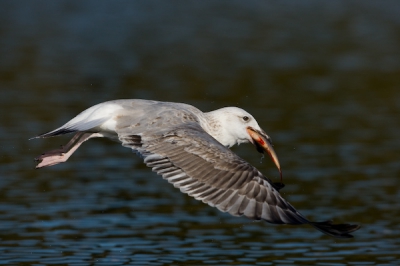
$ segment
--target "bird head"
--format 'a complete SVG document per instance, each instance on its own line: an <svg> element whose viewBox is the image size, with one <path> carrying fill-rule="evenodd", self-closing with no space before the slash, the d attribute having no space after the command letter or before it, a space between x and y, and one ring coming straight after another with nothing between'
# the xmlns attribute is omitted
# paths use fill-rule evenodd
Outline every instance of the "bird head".
<svg viewBox="0 0 400 266"><path fill-rule="evenodd" d="M282 178L282 175L280 165L278 158L273 148L271 138L262 130L253 116L241 108L233 107L226 107L207 113L212 116L212 120L214 124L214 129L211 130L210 134L222 144L228 147L230 147L236 144L251 142L255 146L258 152L262 153L267 152L278 169Z"/></svg>

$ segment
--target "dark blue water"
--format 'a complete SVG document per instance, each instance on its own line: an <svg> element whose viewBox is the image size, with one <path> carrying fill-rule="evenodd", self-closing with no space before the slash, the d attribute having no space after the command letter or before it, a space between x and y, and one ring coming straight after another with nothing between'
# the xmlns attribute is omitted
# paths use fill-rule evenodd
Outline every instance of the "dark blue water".
<svg viewBox="0 0 400 266"><path fill-rule="evenodd" d="M0 210L0 264L5 265L272 265L400 265L400 178L400 122L400 15L399 1L245 1L190 1L176 2L154 1L0 1L0 8ZM35 171L33 157L68 142L70 136L28 141L30 137L54 129L93 104L118 98L141 98L190 103L205 111L231 105L242 107L254 115L261 126L272 138L283 169L285 186L281 194L312 220L333 219L337 222L359 223L363 227L348 240L330 238L309 227L273 225L230 216L184 195L143 165L140 159L119 144L103 139L95 139L84 144L67 163ZM268 158L262 159L250 144L232 149L274 180L279 180L278 173Z"/></svg>

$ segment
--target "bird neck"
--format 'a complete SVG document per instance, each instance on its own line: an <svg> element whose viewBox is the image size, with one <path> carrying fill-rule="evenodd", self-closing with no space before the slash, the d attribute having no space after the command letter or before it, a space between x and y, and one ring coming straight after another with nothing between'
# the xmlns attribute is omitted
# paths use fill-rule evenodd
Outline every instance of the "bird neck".
<svg viewBox="0 0 400 266"><path fill-rule="evenodd" d="M213 137L219 142L223 145L227 147L230 147L236 144L237 144L237 140L229 133L225 125L224 126L224 121L221 117L221 113L214 111L213 111L206 113L204 113L205 119L201 120L201 125L204 130Z"/></svg>

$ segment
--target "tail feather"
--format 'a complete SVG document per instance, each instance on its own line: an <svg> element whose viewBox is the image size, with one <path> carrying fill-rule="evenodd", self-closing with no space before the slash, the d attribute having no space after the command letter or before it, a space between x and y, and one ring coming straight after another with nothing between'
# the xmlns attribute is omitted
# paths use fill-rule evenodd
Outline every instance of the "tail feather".
<svg viewBox="0 0 400 266"><path fill-rule="evenodd" d="M311 225L320 231L328 235L338 238L351 238L353 237L350 233L354 232L360 228L360 225L344 224L335 224L334 225L332 221L327 221L323 222L310 222L309 224Z"/></svg>
<svg viewBox="0 0 400 266"><path fill-rule="evenodd" d="M93 106L85 110L72 119L62 126L52 131L36 136L30 139L51 137L79 131L83 132L88 131L101 125L112 117L116 111L123 108L122 106L116 103L112 102L105 102Z"/></svg>
<svg viewBox="0 0 400 266"><path fill-rule="evenodd" d="M46 133L40 134L34 137L30 138L31 141L31 139L40 138L44 138L56 136L76 132L76 130L75 130L60 128Z"/></svg>
<svg viewBox="0 0 400 266"><path fill-rule="evenodd" d="M108 118L107 117L105 118L97 119L89 121L79 121L78 123L72 120L66 124L61 127L49 132L41 134L37 136L31 138L31 139L40 138L44 138L62 135L79 131L86 131L96 127L100 125L105 122Z"/></svg>

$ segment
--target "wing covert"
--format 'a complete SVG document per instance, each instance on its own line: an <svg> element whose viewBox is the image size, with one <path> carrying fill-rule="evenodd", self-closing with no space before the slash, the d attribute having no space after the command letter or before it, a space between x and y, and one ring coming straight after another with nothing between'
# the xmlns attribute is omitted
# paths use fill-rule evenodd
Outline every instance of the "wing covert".
<svg viewBox="0 0 400 266"><path fill-rule="evenodd" d="M132 148L144 157L145 164L184 193L232 215L237 216L243 215L251 219L265 220L271 223L283 224L301 224L310 222L292 207L288 202L283 199L270 180L265 177L255 168L217 141L207 133L196 123L189 123L175 128L151 134L151 132L133 135L124 132L119 134L119 138L124 146Z"/></svg>

